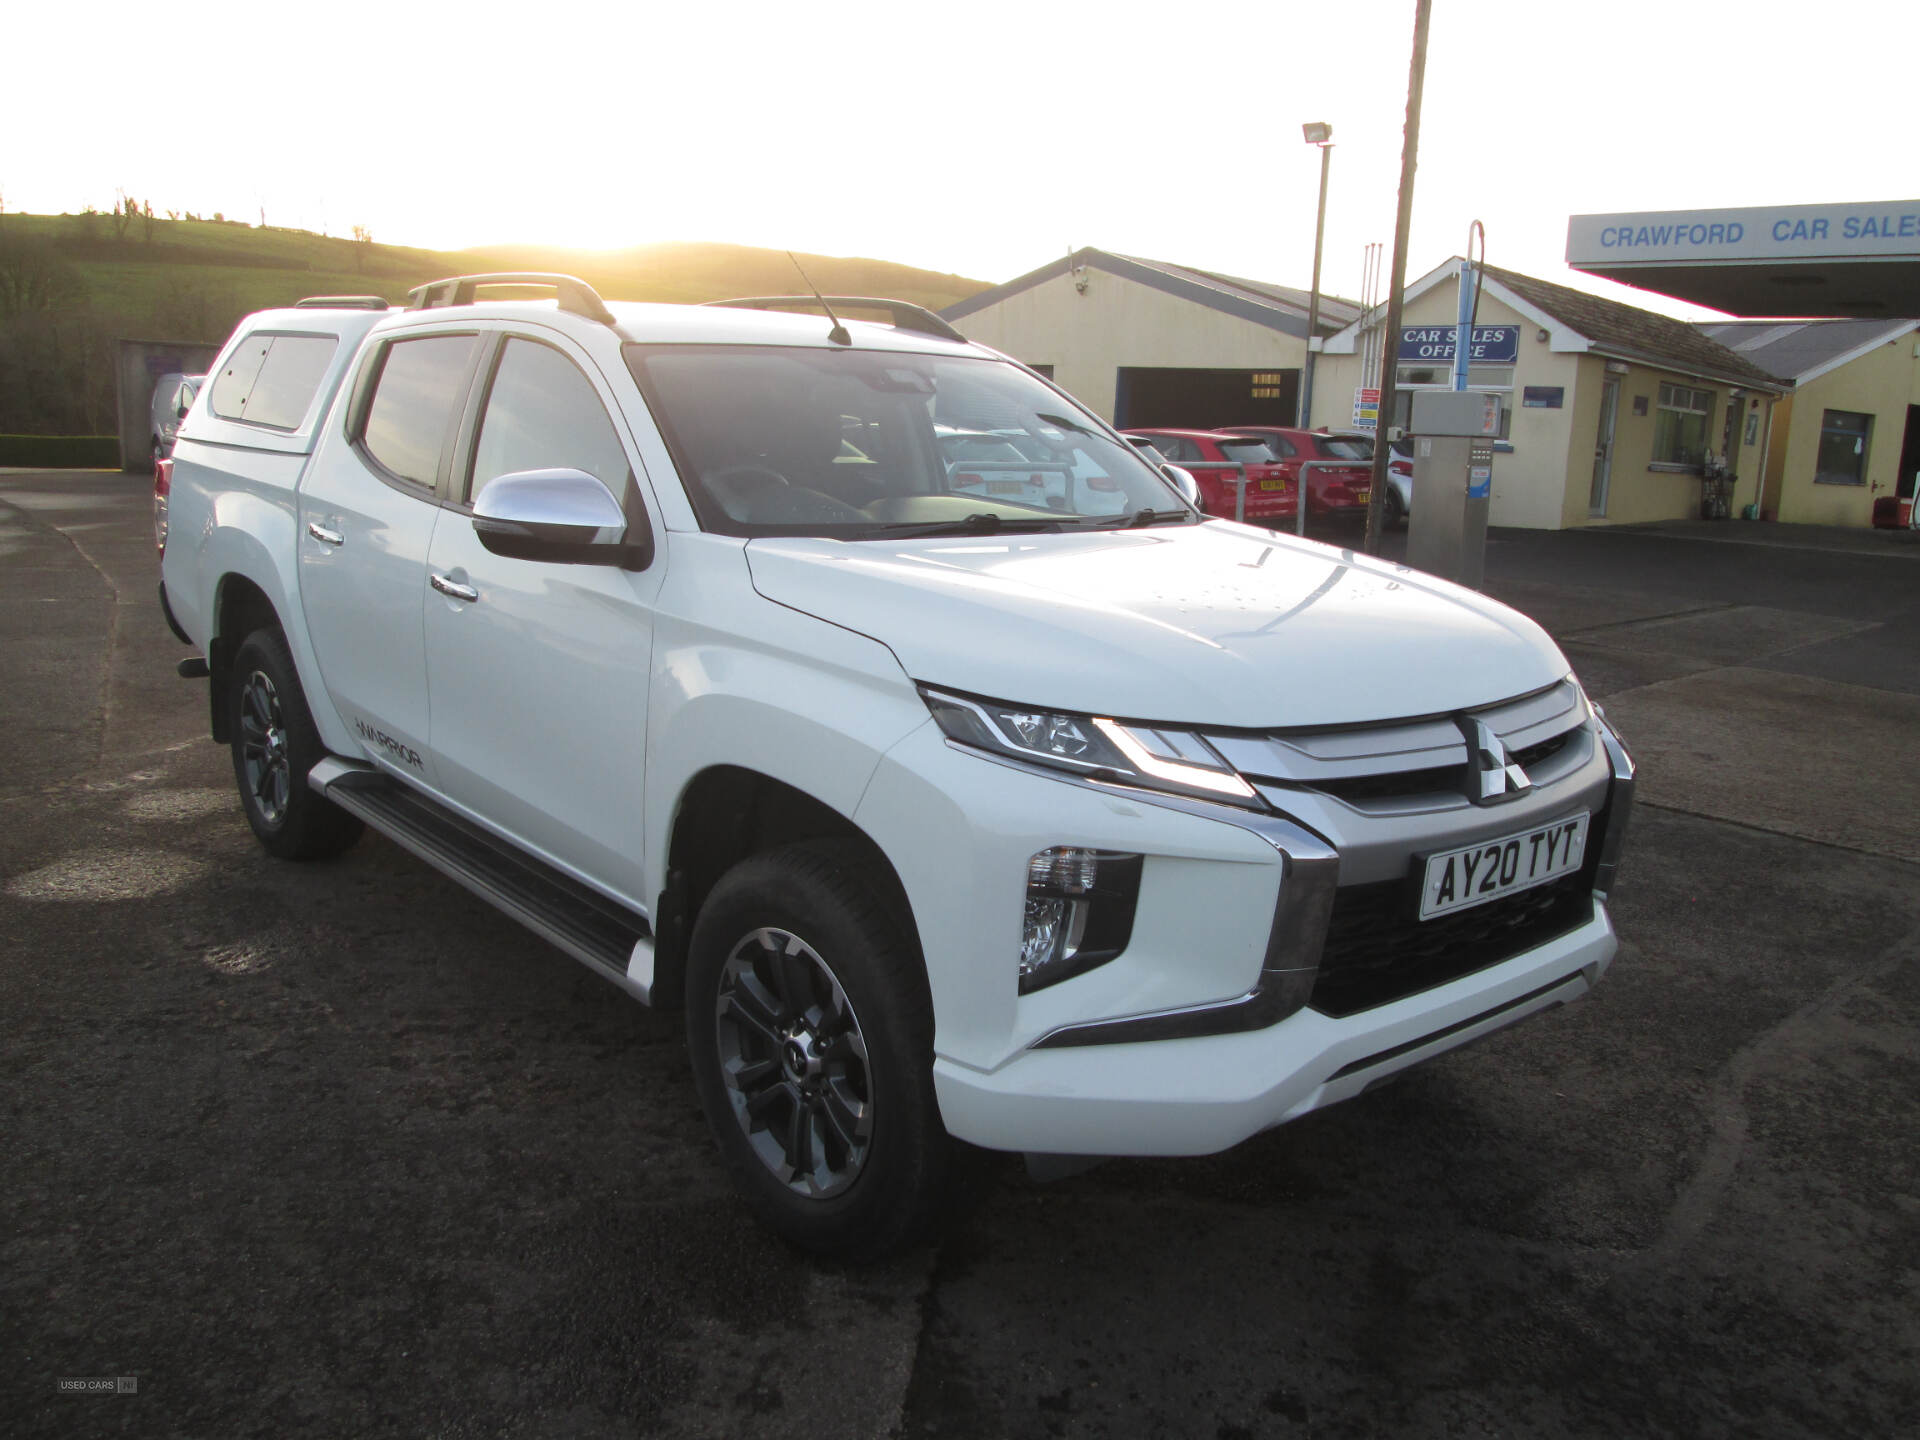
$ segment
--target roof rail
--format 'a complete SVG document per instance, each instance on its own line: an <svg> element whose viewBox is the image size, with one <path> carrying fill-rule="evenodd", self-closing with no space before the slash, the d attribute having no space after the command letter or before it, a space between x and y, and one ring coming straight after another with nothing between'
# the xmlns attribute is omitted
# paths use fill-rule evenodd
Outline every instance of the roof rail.
<svg viewBox="0 0 1920 1440"><path fill-rule="evenodd" d="M829 305L836 310L865 308L885 311L896 328L930 335L938 338L966 343L966 338L938 315L921 306L901 300L875 297L792 295L784 296L740 298L703 302L712 306L774 310L820 310Z"/></svg>
<svg viewBox="0 0 1920 1440"><path fill-rule="evenodd" d="M381 310L390 309L390 303L384 296L366 295L337 295L333 296L312 296L303 298L295 302L295 308Z"/></svg>
<svg viewBox="0 0 1920 1440"><path fill-rule="evenodd" d="M407 310L422 310L475 303L477 290L484 286L540 286L554 289L560 309L609 326L615 325L615 320L596 291L584 281L564 274L523 272L502 272L451 277L416 287L408 292Z"/></svg>

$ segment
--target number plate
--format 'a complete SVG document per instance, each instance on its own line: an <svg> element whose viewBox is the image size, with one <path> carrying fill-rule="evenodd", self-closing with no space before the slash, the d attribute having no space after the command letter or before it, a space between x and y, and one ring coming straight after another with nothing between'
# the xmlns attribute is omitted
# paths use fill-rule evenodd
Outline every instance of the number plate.
<svg viewBox="0 0 1920 1440"><path fill-rule="evenodd" d="M1351 492L1357 505L1367 503L1370 498L1370 487L1353 488Z"/></svg>
<svg viewBox="0 0 1920 1440"><path fill-rule="evenodd" d="M1540 885L1581 868L1590 815L1587 811L1529 831L1430 856L1426 863L1419 918L1424 920L1459 911Z"/></svg>
<svg viewBox="0 0 1920 1440"><path fill-rule="evenodd" d="M1269 479L1260 482L1260 488L1264 491L1284 491L1287 487L1287 481L1283 479Z"/></svg>

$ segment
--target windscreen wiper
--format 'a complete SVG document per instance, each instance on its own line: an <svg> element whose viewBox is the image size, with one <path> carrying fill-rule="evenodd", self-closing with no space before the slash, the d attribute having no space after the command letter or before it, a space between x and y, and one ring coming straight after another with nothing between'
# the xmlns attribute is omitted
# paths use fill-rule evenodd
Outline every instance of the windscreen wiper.
<svg viewBox="0 0 1920 1440"><path fill-rule="evenodd" d="M1163 523L1185 522L1194 513L1186 508L1179 509L1157 510L1150 507L1137 510L1125 523L1125 528L1133 528Z"/></svg>
<svg viewBox="0 0 1920 1440"><path fill-rule="evenodd" d="M890 538L911 538L949 534L988 535L1003 532L1026 532L1057 529L1072 516L1005 517L993 512L973 512L959 519L931 522L901 522L883 523L862 527L862 534L885 535Z"/></svg>

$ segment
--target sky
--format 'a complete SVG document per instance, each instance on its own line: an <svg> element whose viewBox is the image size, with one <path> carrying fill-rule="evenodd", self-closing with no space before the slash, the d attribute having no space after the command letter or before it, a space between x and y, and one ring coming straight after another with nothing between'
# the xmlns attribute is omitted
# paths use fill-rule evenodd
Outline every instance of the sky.
<svg viewBox="0 0 1920 1440"><path fill-rule="evenodd" d="M597 4L333 0L325 6L203 0L183 10L92 0L18 8L0 56L0 202L11 212L107 210L121 189L155 206L343 234L362 224L381 242L445 249L521 241L598 250L667 241L717 241L884 259L999 283L1083 245L1305 288L1311 276L1319 157L1299 126L1323 120L1334 128L1322 288L1357 299L1369 242L1391 255L1415 0L1189 0L1134 7L1036 0L937 6L890 1ZM1920 191L1912 136L1920 0L1588 0L1434 0L1407 277L1464 250L1471 221L1485 224L1488 262L1686 316L1709 313L1565 270L1566 221L1574 213L1913 199Z"/></svg>

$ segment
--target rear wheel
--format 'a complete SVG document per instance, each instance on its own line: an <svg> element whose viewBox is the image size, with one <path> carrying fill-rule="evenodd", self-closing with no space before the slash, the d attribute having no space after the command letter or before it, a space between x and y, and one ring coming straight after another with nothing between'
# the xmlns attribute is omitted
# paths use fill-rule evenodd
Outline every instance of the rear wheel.
<svg viewBox="0 0 1920 1440"><path fill-rule="evenodd" d="M940 1208L954 1148L939 1119L932 1083L932 1010L918 949L890 912L857 849L835 842L808 842L747 859L722 878L702 907L690 947L686 1010L689 1049L699 1096L733 1178L759 1219L791 1241L815 1252L851 1259L873 1259L897 1251L924 1234Z"/></svg>
<svg viewBox="0 0 1920 1440"><path fill-rule="evenodd" d="M273 854L284 859L320 859L340 853L360 836L362 824L309 787L306 775L327 753L318 736L283 636L273 628L252 632L236 651L228 676L227 717L235 775L249 823L262 844Z"/></svg>

